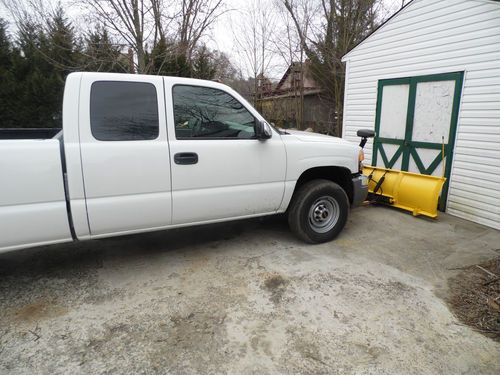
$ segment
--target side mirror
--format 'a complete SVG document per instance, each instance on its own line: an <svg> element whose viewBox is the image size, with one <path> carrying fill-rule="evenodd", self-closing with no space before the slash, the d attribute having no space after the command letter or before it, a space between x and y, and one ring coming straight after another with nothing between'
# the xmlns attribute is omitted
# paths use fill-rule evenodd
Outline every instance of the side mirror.
<svg viewBox="0 0 500 375"><path fill-rule="evenodd" d="M260 140L264 140L268 139L272 137L272 131L270 126L266 121L262 121L257 119L255 121L255 132L256 138Z"/></svg>
<svg viewBox="0 0 500 375"><path fill-rule="evenodd" d="M357 136L362 138L362 139L359 145L363 149L366 143L368 138L373 138L375 135L375 131L370 129L361 129L357 131Z"/></svg>

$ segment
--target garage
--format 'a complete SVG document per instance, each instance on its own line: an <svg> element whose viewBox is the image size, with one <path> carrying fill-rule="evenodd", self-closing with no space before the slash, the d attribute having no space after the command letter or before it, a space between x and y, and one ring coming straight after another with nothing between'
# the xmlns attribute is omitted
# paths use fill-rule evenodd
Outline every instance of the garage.
<svg viewBox="0 0 500 375"><path fill-rule="evenodd" d="M364 128L376 129L376 137L366 147L367 164L436 176L445 176L447 180L442 192L439 204L440 210L465 219L500 230L500 64L500 2L489 0L457 0L444 2L436 0L413 0L342 58L346 65L343 131L343 137L355 143L357 130Z"/></svg>

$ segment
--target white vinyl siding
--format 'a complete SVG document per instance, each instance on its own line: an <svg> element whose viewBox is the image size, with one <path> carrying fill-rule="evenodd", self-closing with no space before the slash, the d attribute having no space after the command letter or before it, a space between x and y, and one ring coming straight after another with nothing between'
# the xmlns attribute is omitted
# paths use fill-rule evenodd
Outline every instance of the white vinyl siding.
<svg viewBox="0 0 500 375"><path fill-rule="evenodd" d="M380 79L400 78L461 71L465 72L448 197L447 211L454 215L495 228L500 230L500 2L489 0L415 0L344 57L346 64L346 86L344 104L343 137L353 142L359 142L356 131L362 128L374 128L377 97L377 84ZM365 148L366 162L370 164L372 155L372 141Z"/></svg>

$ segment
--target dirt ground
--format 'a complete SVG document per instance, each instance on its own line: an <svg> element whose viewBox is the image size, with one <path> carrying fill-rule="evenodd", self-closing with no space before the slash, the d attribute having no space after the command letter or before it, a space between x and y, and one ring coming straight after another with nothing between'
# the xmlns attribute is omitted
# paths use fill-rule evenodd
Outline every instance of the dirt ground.
<svg viewBox="0 0 500 375"><path fill-rule="evenodd" d="M453 312L461 321L500 343L500 256L478 265L474 265L466 267L457 275L449 279L449 296L447 300Z"/></svg>
<svg viewBox="0 0 500 375"><path fill-rule="evenodd" d="M353 211L346 228L335 242L315 246L305 245L294 238L283 220L275 218L246 221L20 251L0 255L0 374L108 373L237 374L302 373L331 374L500 374L500 345L459 322L447 307L447 280L461 272L455 268L481 263L500 254L500 232L443 214L438 222L414 218L407 214L383 207L362 207Z"/></svg>

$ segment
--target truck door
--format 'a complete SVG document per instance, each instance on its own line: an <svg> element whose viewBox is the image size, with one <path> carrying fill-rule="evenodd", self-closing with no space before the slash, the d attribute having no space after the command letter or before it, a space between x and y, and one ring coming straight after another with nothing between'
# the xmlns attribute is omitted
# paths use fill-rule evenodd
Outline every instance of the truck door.
<svg viewBox="0 0 500 375"><path fill-rule="evenodd" d="M80 93L79 123L83 176L87 211L91 238L121 233L131 233L166 227L171 223L171 191L170 166L165 113L163 82L161 77L108 74L83 74Z"/></svg>
<svg viewBox="0 0 500 375"><path fill-rule="evenodd" d="M182 224L273 213L279 208L283 196L286 167L286 157L284 145L279 134L274 131L272 138L265 140L256 140L254 128L255 122L254 108L244 106L244 101L234 92L226 91L219 85L213 83L214 87L189 84L168 84L169 80L165 78L166 95L169 105L169 137L171 158L173 203L173 224Z"/></svg>

